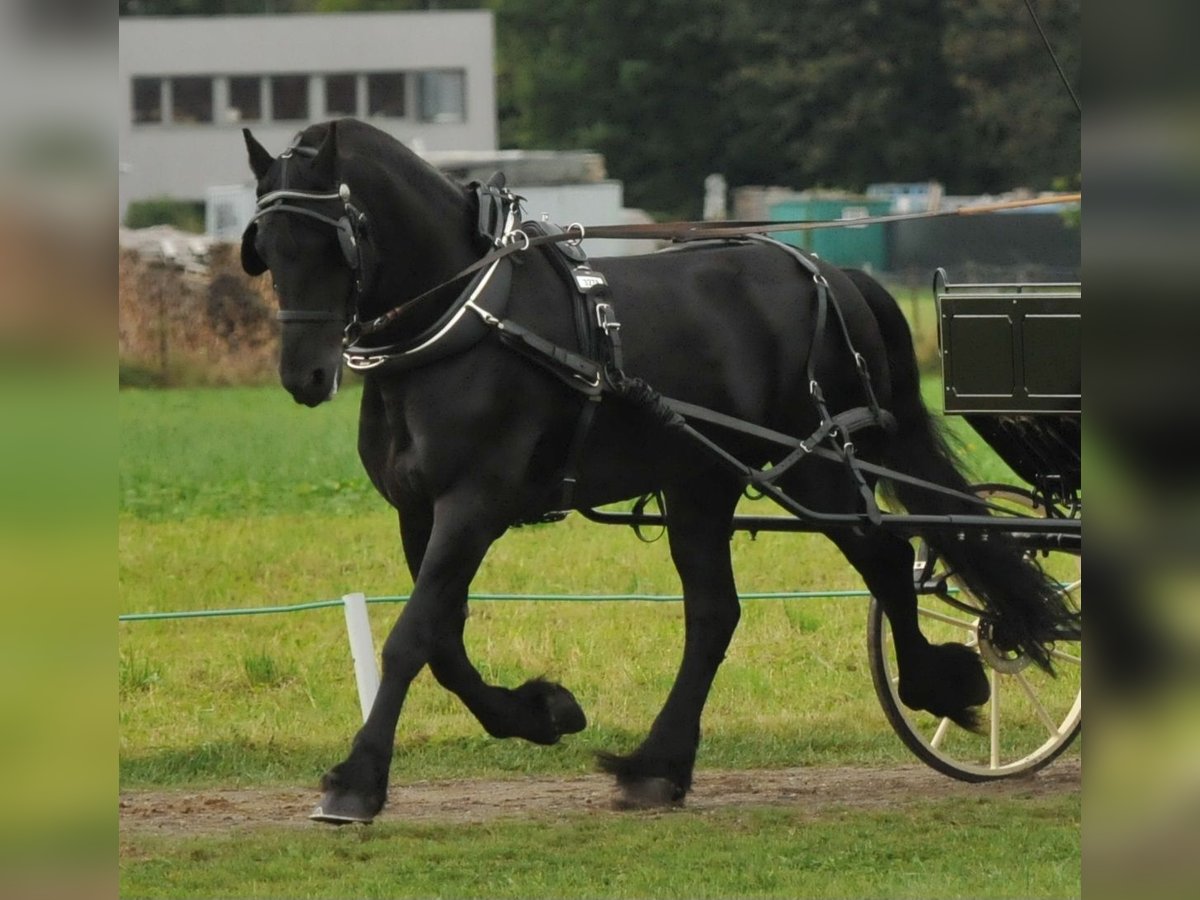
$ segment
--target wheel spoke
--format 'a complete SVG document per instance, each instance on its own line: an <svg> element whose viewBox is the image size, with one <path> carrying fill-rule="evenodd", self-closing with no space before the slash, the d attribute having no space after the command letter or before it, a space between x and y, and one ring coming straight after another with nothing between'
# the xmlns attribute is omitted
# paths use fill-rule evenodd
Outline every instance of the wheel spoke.
<svg viewBox="0 0 1200 900"><path fill-rule="evenodd" d="M1060 660L1072 663L1077 665L1081 664L1081 658L1058 649L1053 649L1049 652L1051 657Z"/></svg>
<svg viewBox="0 0 1200 900"><path fill-rule="evenodd" d="M966 620L944 613L923 607L919 607L918 612L921 616L952 625L965 630L969 630L974 628L978 620Z"/></svg>
<svg viewBox="0 0 1200 900"><path fill-rule="evenodd" d="M989 762L991 769L999 768L1000 736L1000 694L999 690L1000 680L997 672L993 670L990 674L991 690L991 708L989 736L990 742L990 757Z"/></svg>
<svg viewBox="0 0 1200 900"><path fill-rule="evenodd" d="M930 740L929 744L931 748L938 749L948 732L951 721L949 718L943 717L940 721L934 734Z"/></svg>
<svg viewBox="0 0 1200 900"><path fill-rule="evenodd" d="M1045 709L1022 671L1018 672L1015 677L1030 701L1038 717L1047 729L1050 736L1055 736L1061 733L1058 725Z"/></svg>

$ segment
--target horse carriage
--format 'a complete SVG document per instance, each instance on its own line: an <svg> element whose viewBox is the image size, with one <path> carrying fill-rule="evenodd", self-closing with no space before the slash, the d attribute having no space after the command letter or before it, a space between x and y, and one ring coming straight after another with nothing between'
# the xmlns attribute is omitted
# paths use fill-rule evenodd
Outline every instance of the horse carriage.
<svg viewBox="0 0 1200 900"><path fill-rule="evenodd" d="M935 769L966 781L1008 777L1043 767L1067 748L1080 729L1080 613L1079 286L1075 285L962 285L936 278L947 413L961 414L1024 482L1020 485L970 485L925 406L909 327L891 295L865 272L845 271L763 235L787 226L760 222L588 228L585 236L670 238L672 247L642 256L590 261L580 247L585 229L522 221L520 201L502 182L458 186L371 126L348 120L310 127L277 159L245 132L251 167L258 180L258 211L243 239L242 263L249 274L273 273L282 321L281 381L297 402L314 407L336 394L343 363L364 375L358 451L375 487L396 509L414 591L383 646L383 683L346 759L328 771L314 819L335 823L371 820L384 805L397 723L409 683L426 664L492 735L549 744L586 726L584 713L567 687L535 677L515 689L487 684L466 654L462 638L469 584L490 544L514 524L554 519L571 509L604 524L665 525L684 594L685 641L678 677L643 743L625 755L601 753L599 763L633 805L679 803L691 787L701 711L740 614L728 548L731 530L818 531L830 537L872 592L867 631L871 672L884 712L906 745ZM789 515L746 516L735 513L747 489L771 500ZM659 513L613 511L614 502L660 495Z"/></svg>

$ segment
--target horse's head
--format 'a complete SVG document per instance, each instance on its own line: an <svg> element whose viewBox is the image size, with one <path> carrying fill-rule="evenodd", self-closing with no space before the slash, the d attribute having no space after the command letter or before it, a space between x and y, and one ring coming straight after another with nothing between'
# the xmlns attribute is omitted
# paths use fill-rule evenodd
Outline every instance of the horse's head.
<svg viewBox="0 0 1200 900"><path fill-rule="evenodd" d="M297 402L313 407L335 395L341 374L343 330L356 312L356 300L366 278L362 232L365 223L346 186L339 178L336 126L330 123L318 147L305 146L300 139L276 159L247 130L243 130L251 167L257 179L257 212L243 235L241 254L243 269L253 276L270 270L280 309L278 316L282 324L280 375L282 383Z"/></svg>

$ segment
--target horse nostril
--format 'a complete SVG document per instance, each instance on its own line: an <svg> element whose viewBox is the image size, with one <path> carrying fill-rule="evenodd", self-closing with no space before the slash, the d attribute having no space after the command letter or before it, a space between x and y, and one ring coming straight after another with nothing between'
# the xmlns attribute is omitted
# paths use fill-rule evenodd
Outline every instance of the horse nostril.
<svg viewBox="0 0 1200 900"><path fill-rule="evenodd" d="M319 368L312 371L311 381L314 386L319 387L324 385L325 379L325 371Z"/></svg>

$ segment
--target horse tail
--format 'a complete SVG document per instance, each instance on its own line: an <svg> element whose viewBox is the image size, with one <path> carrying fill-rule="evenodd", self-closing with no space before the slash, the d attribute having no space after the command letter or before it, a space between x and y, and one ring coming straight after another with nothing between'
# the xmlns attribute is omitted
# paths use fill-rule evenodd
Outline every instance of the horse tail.
<svg viewBox="0 0 1200 900"><path fill-rule="evenodd" d="M1078 620L1060 586L1004 532L959 534L947 529L931 529L922 535L970 592L996 619L996 639L1002 644L1021 651L1049 672L1051 668L1048 645L1059 630L1078 627ZM928 411L920 393L920 374L909 326L894 298L874 279L860 271L847 271L876 318L884 338L892 382L891 411L897 420L897 433L887 443L883 464L899 472L964 494L972 491L963 467L948 440L943 424ZM968 499L937 492L902 481L884 479L884 496L912 513L940 515L987 515L986 510Z"/></svg>

